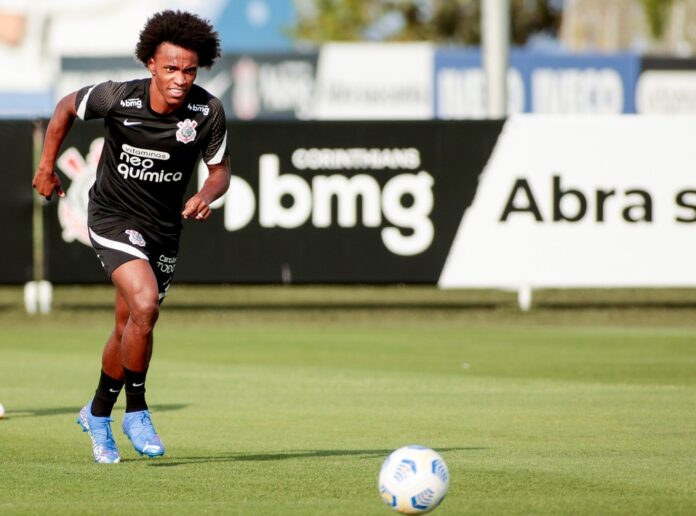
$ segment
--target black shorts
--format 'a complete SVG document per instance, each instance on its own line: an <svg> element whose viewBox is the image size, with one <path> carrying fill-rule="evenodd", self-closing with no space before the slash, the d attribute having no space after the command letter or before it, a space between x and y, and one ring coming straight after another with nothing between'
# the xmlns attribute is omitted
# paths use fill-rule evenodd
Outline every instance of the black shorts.
<svg viewBox="0 0 696 516"><path fill-rule="evenodd" d="M141 228L126 220L111 220L107 222L94 224L88 228L92 245L104 269L110 277L118 267L132 260L139 259L144 259L148 261L155 275L157 282L160 302L164 299L175 271L178 251L178 239L163 243L157 240Z"/></svg>

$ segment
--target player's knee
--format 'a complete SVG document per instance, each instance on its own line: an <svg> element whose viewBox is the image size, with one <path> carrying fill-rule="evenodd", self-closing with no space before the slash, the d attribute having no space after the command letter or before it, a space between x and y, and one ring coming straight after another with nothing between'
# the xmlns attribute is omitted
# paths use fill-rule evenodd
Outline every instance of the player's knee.
<svg viewBox="0 0 696 516"><path fill-rule="evenodd" d="M140 327L146 330L150 330L154 325L159 315L159 305L157 292L152 293L148 292L143 292L133 297L129 304L131 321Z"/></svg>

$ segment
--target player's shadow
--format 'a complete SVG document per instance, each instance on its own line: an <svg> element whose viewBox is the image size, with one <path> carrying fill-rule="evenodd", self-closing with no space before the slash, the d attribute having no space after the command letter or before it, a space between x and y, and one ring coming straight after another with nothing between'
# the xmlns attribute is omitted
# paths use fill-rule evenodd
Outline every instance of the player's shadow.
<svg viewBox="0 0 696 516"><path fill-rule="evenodd" d="M7 419L31 417L53 416L70 414L71 415L75 415L79 412L80 407L70 406L72 407L54 407L44 408L18 409L7 411L5 418ZM161 412L180 410L187 408L189 406L185 404L160 404L158 405L151 405L150 409L154 411Z"/></svg>
<svg viewBox="0 0 696 516"><path fill-rule="evenodd" d="M231 453L223 455L192 457L178 457L168 458L164 457L148 463L149 466L158 467L166 467L183 466L193 464L235 462L252 462L279 461L296 459L353 456L366 459L373 458L384 458L394 450L390 449L372 449L370 450L295 450L261 453ZM487 449L482 447L457 447L441 448L437 447L437 452L468 451L474 451ZM126 461L132 460L136 461L139 459L126 459Z"/></svg>

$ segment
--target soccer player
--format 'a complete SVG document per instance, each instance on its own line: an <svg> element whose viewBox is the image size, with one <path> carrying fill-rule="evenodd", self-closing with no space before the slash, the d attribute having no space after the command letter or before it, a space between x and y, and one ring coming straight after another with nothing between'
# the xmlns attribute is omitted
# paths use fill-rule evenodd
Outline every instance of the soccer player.
<svg viewBox="0 0 696 516"><path fill-rule="evenodd" d="M59 149L75 118L104 120L105 142L98 168L96 180L89 193L88 222L90 238L98 258L115 287L115 327L103 350L100 380L94 397L79 413L78 422L91 438L94 458L98 463L117 463L121 458L111 430L111 411L125 384L126 407L122 428L137 452L150 457L162 456L166 450L154 428L145 398L146 376L153 348L153 329L175 269L182 218L203 221L211 215L210 204L228 189L230 178L224 111L219 100L194 83L199 67L210 67L220 55L219 37L208 22L190 13L168 10L153 15L142 30L135 54L151 74L148 78L126 82L106 82L83 88L60 99L48 125L41 159L32 186L46 199L64 194L54 167ZM184 202L184 192L200 155L207 165L209 176L200 190Z"/></svg>

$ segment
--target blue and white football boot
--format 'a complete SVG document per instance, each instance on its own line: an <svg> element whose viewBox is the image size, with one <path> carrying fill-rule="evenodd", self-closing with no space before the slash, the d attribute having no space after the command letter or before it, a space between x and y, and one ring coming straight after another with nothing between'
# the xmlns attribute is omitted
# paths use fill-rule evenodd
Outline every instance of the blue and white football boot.
<svg viewBox="0 0 696 516"><path fill-rule="evenodd" d="M136 451L142 456L155 457L164 455L165 449L163 444L156 432L152 423L149 410L145 410L135 412L125 413L122 426L125 434L128 437Z"/></svg>
<svg viewBox="0 0 696 516"><path fill-rule="evenodd" d="M77 420L83 431L88 433L92 443L93 452L94 458L97 463L120 463L120 455L114 440L111 428L111 423L113 420L109 417L98 417L91 414L91 402L80 410Z"/></svg>

